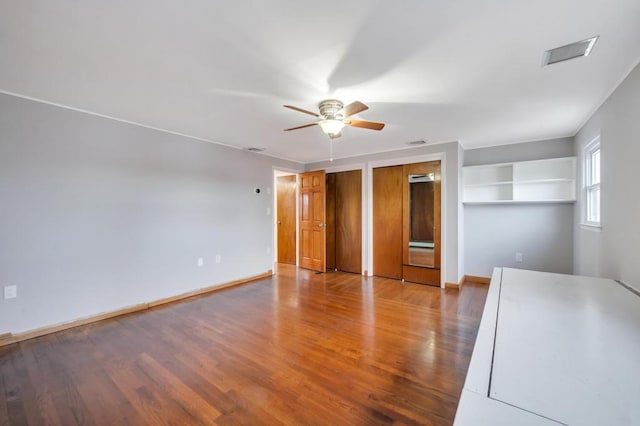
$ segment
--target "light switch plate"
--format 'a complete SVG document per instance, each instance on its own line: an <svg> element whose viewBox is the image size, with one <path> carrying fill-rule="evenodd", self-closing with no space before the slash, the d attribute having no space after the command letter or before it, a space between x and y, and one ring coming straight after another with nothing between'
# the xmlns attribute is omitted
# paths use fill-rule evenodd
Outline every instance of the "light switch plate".
<svg viewBox="0 0 640 426"><path fill-rule="evenodd" d="M9 299L16 298L17 296L17 288L14 284L9 286L5 286L4 289L4 299Z"/></svg>

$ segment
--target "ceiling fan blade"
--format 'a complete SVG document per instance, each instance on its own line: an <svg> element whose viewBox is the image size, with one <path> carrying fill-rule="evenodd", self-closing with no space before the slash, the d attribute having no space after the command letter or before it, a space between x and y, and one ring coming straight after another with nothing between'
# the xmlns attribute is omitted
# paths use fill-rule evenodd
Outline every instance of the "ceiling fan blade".
<svg viewBox="0 0 640 426"><path fill-rule="evenodd" d="M363 111L367 110L369 107L366 105L358 101L356 101L342 108L338 113L338 114L342 114L344 118L348 117Z"/></svg>
<svg viewBox="0 0 640 426"><path fill-rule="evenodd" d="M282 105L285 107L293 110L311 115L316 117L320 117L320 115L316 113L294 106L288 105Z"/></svg>
<svg viewBox="0 0 640 426"><path fill-rule="evenodd" d="M311 123L309 124L308 124L291 128L285 129L284 130L284 131L288 131L300 129L316 125L319 123Z"/></svg>
<svg viewBox="0 0 640 426"><path fill-rule="evenodd" d="M361 120L345 120L346 124L352 127L356 127L370 129L379 131L383 129L386 125L383 123L374 122Z"/></svg>

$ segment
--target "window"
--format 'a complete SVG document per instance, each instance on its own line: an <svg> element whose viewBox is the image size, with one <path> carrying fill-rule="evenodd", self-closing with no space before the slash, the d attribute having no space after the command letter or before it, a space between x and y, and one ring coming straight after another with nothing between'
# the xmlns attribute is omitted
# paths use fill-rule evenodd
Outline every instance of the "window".
<svg viewBox="0 0 640 426"><path fill-rule="evenodd" d="M597 227L601 226L601 191L600 187L601 173L601 150L600 137L598 136L585 147L584 156L584 172L585 208L584 221L585 225L595 226Z"/></svg>

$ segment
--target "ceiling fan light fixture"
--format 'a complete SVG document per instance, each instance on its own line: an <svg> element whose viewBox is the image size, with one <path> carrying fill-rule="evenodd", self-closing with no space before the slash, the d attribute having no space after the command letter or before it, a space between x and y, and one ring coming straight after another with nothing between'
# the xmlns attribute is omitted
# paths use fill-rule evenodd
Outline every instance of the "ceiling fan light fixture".
<svg viewBox="0 0 640 426"><path fill-rule="evenodd" d="M327 99L319 103L318 107L320 114L290 105L282 105L286 108L318 117L320 121L285 129L283 131L291 131L319 125L324 133L331 139L339 138L342 134L342 130L347 126L379 131L385 127L384 123L375 122L352 118L351 117L363 111L366 111L369 107L361 102L355 101L345 106L342 101L334 99Z"/></svg>
<svg viewBox="0 0 640 426"><path fill-rule="evenodd" d="M344 127L345 127L345 123L341 120L333 119L325 119L318 123L325 134L326 134L330 137L335 137L339 135Z"/></svg>

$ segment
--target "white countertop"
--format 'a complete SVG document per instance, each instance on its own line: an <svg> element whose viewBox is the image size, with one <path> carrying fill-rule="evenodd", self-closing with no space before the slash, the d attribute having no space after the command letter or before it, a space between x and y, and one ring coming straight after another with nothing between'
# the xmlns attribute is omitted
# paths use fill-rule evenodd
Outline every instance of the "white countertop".
<svg viewBox="0 0 640 426"><path fill-rule="evenodd" d="M612 280L502 268L495 268L479 331L456 418L456 425L523 424L630 425L640 424L640 297Z"/></svg>

